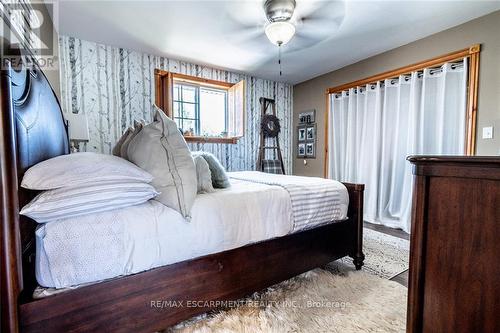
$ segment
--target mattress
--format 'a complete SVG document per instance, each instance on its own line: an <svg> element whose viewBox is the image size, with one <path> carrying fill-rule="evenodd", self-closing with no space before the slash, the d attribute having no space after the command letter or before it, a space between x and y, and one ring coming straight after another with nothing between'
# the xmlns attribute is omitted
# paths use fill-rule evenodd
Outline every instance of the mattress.
<svg viewBox="0 0 500 333"><path fill-rule="evenodd" d="M207 255L282 236L294 232L292 207L289 193L281 187L235 179L231 179L231 188L221 189L209 194L198 194L192 209L192 218L189 223L176 211L152 200L140 205L116 210L50 222L42 225L36 231L37 254L36 259L36 275L38 283L43 287L62 288L95 282L120 276L137 273L158 267ZM346 188L339 187L339 191L345 191L336 205L342 206L342 214L338 220L346 219L348 200ZM308 229L319 223L307 225Z"/></svg>

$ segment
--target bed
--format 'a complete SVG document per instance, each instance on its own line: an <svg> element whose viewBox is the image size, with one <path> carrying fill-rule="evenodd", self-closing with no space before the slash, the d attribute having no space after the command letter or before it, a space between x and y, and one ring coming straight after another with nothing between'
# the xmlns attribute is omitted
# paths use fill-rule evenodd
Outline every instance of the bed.
<svg viewBox="0 0 500 333"><path fill-rule="evenodd" d="M80 216L77 220L73 218L54 221L39 225L35 233L37 250L35 264L37 281L40 286L52 288L66 288L146 271L154 268L176 263L272 239L315 227L331 219L313 218L320 211L314 207L300 207L304 213L309 215L304 224L295 224L289 195L287 191L280 186L257 183L236 178L251 177L253 172L229 173L231 186L225 189L219 189L212 193L198 194L191 211L192 218L188 224L179 212L154 200L121 209ZM328 197L329 207L327 214L335 221L341 221L346 218L348 201L347 192L339 182L333 196Z"/></svg>
<svg viewBox="0 0 500 333"><path fill-rule="evenodd" d="M38 68L3 69L1 76L1 108L2 118L0 127L2 215L1 228L1 304L3 332L60 332L77 331L150 332L163 329L185 319L216 307L215 301L234 300L344 256L352 257L357 270L363 265L362 238L363 184L344 184L347 190L348 204L345 214L337 220L317 225L305 223L296 229L290 223L290 206L262 208L268 215L271 210L275 216L271 224L256 216L254 222L248 217L238 228L231 230L231 216L217 226L221 232L232 236L224 236L222 242L204 249L204 238L194 234L191 242L202 243L201 247L172 258L152 259L127 275L104 280L40 299L33 299L33 292L38 285L36 275L41 276L44 249L36 249L38 243L49 246L37 240L41 232L34 221L19 215L19 209L36 194L19 188L24 172L33 165L47 159L69 152L67 131L59 104L46 78ZM246 182L236 175L232 178L233 190L266 192L270 199L263 201L271 203L286 195L281 189L268 185ZM213 200L223 201L224 192L197 201L206 206ZM173 301L197 301L197 306L165 306ZM55 285L45 275L46 284ZM68 239L66 245L70 247L72 241Z"/></svg>

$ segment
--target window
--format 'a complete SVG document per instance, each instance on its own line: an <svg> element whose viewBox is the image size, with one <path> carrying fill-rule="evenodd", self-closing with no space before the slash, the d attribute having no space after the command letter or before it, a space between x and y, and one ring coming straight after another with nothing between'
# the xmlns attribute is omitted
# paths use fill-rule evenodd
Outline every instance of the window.
<svg viewBox="0 0 500 333"><path fill-rule="evenodd" d="M198 86L192 84L178 82L174 81L174 93L173 97L174 109L174 118L179 128L185 133L189 133L196 136L206 136L210 137L227 136L227 114L228 110L227 105L227 90L223 89Z"/></svg>
<svg viewBox="0 0 500 333"><path fill-rule="evenodd" d="M156 104L165 111L168 116L174 119L178 127L184 134L186 141L199 142L236 143L238 138L242 137L244 132L245 107L244 80L234 84L156 70L155 74L156 86Z"/></svg>

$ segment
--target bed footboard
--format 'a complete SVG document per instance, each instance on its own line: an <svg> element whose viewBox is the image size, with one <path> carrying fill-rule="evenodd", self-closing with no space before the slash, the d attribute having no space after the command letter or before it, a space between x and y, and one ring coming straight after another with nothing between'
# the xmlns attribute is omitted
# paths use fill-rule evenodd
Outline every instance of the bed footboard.
<svg viewBox="0 0 500 333"><path fill-rule="evenodd" d="M353 241L354 246L352 250L349 254L350 257L353 258L353 263L358 271L360 270L364 263L365 256L362 249L363 235L363 226L364 184L343 183L348 190L349 196L349 201L348 216L350 220L355 226L355 238Z"/></svg>

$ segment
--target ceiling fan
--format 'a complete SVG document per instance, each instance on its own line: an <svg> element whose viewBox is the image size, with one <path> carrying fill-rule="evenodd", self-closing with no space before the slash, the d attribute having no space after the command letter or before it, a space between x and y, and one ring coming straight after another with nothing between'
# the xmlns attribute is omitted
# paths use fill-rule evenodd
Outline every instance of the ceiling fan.
<svg viewBox="0 0 500 333"><path fill-rule="evenodd" d="M332 36L344 19L345 7L344 1L320 0L264 0L259 7L256 1L238 1L228 8L229 17L234 24L231 34L239 42L250 46L263 47L262 37L266 36L269 41L280 47L289 44L285 50L295 50L307 48Z"/></svg>
<svg viewBox="0 0 500 333"><path fill-rule="evenodd" d="M279 46L287 44L293 37L296 31L295 25L290 22L296 6L296 0L266 0L264 4L264 9L267 19L269 22L265 27L265 34L272 43Z"/></svg>

